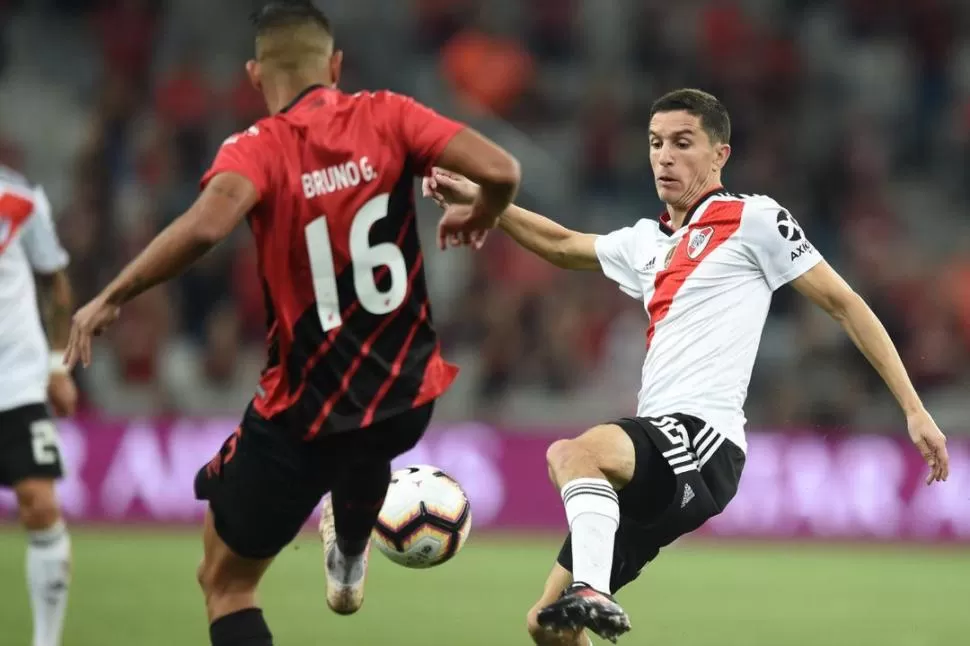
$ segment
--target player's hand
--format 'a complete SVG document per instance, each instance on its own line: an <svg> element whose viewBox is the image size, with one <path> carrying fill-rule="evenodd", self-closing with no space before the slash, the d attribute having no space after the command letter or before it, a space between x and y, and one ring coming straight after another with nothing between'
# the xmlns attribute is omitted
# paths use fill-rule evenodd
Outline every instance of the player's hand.
<svg viewBox="0 0 970 646"><path fill-rule="evenodd" d="M494 227L494 223L489 227L472 221L472 206L462 204L462 205L448 205L438 225L438 236L439 248L443 250L449 247L471 246L475 249L480 249L484 243L489 229Z"/></svg>
<svg viewBox="0 0 970 646"><path fill-rule="evenodd" d="M65 364L69 372L80 361L84 367L89 367L91 360L91 345L93 336L97 336L118 319L121 307L107 302L103 297L99 296L76 312L72 320L72 326L68 343L65 353Z"/></svg>
<svg viewBox="0 0 970 646"><path fill-rule="evenodd" d="M459 174L436 167L434 167L430 176L423 178L422 185L422 195L431 199L440 207L445 210L449 205L472 204L478 195L478 185Z"/></svg>
<svg viewBox="0 0 970 646"><path fill-rule="evenodd" d="M68 373L55 373L50 374L47 391L48 399L53 410L56 416L61 417L68 417L73 415L76 409L78 398L78 391L73 379Z"/></svg>
<svg viewBox="0 0 970 646"><path fill-rule="evenodd" d="M929 466L931 471L926 480L927 486L935 481L944 481L948 478L949 470L949 459L946 447L946 438L928 412L924 410L907 418L908 431L911 439Z"/></svg>

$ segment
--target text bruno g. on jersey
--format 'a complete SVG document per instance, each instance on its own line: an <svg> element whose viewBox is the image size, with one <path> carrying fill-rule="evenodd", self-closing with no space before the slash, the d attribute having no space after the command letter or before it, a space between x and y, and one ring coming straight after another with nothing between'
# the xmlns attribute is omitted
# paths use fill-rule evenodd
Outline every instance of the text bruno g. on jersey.
<svg viewBox="0 0 970 646"><path fill-rule="evenodd" d="M362 156L358 161L351 160L344 163L305 173L301 177L305 197L308 199L346 189L356 187L362 183L372 182L378 175L366 156Z"/></svg>

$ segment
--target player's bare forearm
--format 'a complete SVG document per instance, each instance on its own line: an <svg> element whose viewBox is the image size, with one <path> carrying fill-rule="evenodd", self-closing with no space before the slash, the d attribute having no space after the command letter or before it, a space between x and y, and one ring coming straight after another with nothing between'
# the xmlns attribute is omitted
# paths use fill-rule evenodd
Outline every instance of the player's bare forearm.
<svg viewBox="0 0 970 646"><path fill-rule="evenodd" d="M219 242L227 237L258 201L259 195L251 181L239 174L227 172L214 176L191 208L162 231L136 259L129 264L104 292L105 300L110 304L120 306L143 292L180 274Z"/></svg>
<svg viewBox="0 0 970 646"><path fill-rule="evenodd" d="M480 186L477 197L474 203L470 220L475 223L481 223L484 228L491 228L504 211L509 208L518 188L518 182L510 184L506 183L490 185L484 184Z"/></svg>
<svg viewBox="0 0 970 646"><path fill-rule="evenodd" d="M896 348L884 327L872 310L859 295L855 294L843 306L836 317L852 340L883 379L907 416L919 413L923 410L923 406L913 386Z"/></svg>
<svg viewBox="0 0 970 646"><path fill-rule="evenodd" d="M179 275L212 248L217 242L197 234L183 215L165 229L130 263L125 267L119 275L104 291L106 303L120 306L153 287Z"/></svg>
<svg viewBox="0 0 970 646"><path fill-rule="evenodd" d="M499 227L521 246L560 268L579 270L600 270L600 265L595 250L595 235L581 233L568 229L545 217L514 205L503 213L498 222Z"/></svg>
<svg viewBox="0 0 970 646"><path fill-rule="evenodd" d="M911 382L896 348L881 322L862 298L825 262L821 262L792 283L795 288L825 310L842 325L848 335L885 382L907 416L923 412L923 406Z"/></svg>
<svg viewBox="0 0 970 646"><path fill-rule="evenodd" d="M440 156L437 163L441 167L460 174L478 184L479 190L473 202L471 221L482 224L484 228L491 228L495 221L512 202L518 190L521 179L521 170L518 161L506 151L473 129L465 128L453 137Z"/></svg>
<svg viewBox="0 0 970 646"><path fill-rule="evenodd" d="M66 272L62 270L51 274L43 274L38 276L37 285L42 317L51 349L57 351L65 349L70 335L71 317L73 306L73 295L70 282Z"/></svg>

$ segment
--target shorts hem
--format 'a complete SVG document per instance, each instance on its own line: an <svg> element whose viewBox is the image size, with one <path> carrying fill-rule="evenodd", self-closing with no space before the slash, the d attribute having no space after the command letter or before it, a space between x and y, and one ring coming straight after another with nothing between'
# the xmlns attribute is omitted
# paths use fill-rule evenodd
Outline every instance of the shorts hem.
<svg viewBox="0 0 970 646"><path fill-rule="evenodd" d="M244 547L245 541L237 540L226 529L220 515L210 500L209 509L213 518L213 529L218 537L234 555L245 559L254 560L264 560L276 557L286 546L285 544L277 549L248 549Z"/></svg>

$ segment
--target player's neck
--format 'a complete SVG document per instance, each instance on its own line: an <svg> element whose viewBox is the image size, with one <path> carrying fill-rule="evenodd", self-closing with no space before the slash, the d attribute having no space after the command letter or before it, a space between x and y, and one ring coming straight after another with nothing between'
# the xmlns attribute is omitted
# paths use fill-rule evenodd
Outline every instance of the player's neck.
<svg viewBox="0 0 970 646"><path fill-rule="evenodd" d="M328 79L316 79L292 77L281 80L272 86L266 89L265 96L270 114L277 114L290 106L310 89L316 86L333 87L333 83Z"/></svg>
<svg viewBox="0 0 970 646"><path fill-rule="evenodd" d="M723 187L722 182L718 179L709 183L699 190L690 194L686 195L681 204L672 204L668 203L666 207L671 229L675 231L682 227L690 212L707 196Z"/></svg>
<svg viewBox="0 0 970 646"><path fill-rule="evenodd" d="M689 208L680 208L668 204L666 209L669 217L669 222L671 230L675 231L681 228L686 218Z"/></svg>

